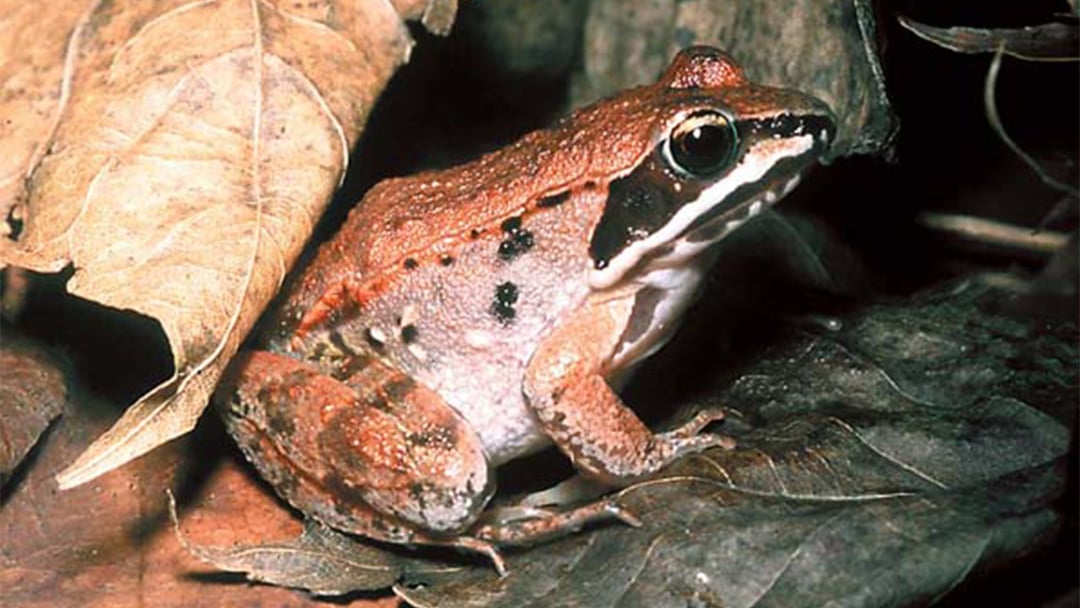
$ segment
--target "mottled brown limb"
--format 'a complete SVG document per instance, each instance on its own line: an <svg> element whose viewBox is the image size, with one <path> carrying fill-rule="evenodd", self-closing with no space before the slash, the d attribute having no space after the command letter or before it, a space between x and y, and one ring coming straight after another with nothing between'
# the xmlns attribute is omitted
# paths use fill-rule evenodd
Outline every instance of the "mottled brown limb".
<svg viewBox="0 0 1080 608"><path fill-rule="evenodd" d="M407 522L437 536L462 531L473 523L493 491L493 481L478 437L437 394L374 358L342 381L327 376L309 363L274 353L253 351L242 356L224 389L229 405L231 428L250 458L268 478L285 482L274 484L290 502L303 511L333 518L326 523L346 531L387 540L388 529L397 530L396 521ZM384 515L384 521L374 521L371 511Z"/></svg>

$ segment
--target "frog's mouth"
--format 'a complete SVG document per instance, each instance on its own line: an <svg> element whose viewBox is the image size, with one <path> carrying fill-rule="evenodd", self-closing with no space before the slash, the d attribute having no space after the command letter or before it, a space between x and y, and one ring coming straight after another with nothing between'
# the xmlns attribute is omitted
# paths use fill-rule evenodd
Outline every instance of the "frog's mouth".
<svg viewBox="0 0 1080 608"><path fill-rule="evenodd" d="M696 220L678 237L678 241L684 240L688 243L700 243L709 244L717 242L769 207L778 202L790 193L801 182L802 172L782 163L773 169L776 176L761 183L744 186L745 192L736 191L729 197L728 204L718 206ZM797 165L806 166L807 162L801 162Z"/></svg>

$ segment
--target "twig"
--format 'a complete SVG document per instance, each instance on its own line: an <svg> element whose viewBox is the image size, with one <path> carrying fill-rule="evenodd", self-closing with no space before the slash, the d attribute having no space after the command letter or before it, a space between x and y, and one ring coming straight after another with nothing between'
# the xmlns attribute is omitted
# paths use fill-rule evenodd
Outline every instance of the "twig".
<svg viewBox="0 0 1080 608"><path fill-rule="evenodd" d="M1069 235L1054 231L1040 231L1030 228L973 216L935 212L924 212L918 216L919 223L931 229L971 241L1007 247L1037 254L1041 256L1049 256L1066 244Z"/></svg>
<svg viewBox="0 0 1080 608"><path fill-rule="evenodd" d="M986 109L986 114L992 128L1007 146L1031 168L1046 185L1050 187L1075 197L1080 196L1080 192L1075 186L1063 183L1049 176L1035 160L1022 150L1006 132L998 114L995 97L996 83L1001 64L1004 51L1004 43L1000 43L988 71L984 89L984 102Z"/></svg>

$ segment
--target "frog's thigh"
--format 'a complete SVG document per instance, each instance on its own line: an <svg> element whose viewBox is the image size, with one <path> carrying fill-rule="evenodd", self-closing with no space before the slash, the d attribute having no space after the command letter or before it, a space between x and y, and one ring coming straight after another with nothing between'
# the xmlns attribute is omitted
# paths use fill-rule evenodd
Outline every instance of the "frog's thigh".
<svg viewBox="0 0 1080 608"><path fill-rule="evenodd" d="M324 502L338 502L337 512L353 503L361 510L365 505L436 534L457 532L471 525L493 492L493 482L479 438L438 395L399 371L374 359L362 359L348 371L353 375L341 380L328 376L312 365L283 355L261 351L243 354L230 381L232 419L244 421L244 425L232 424L234 430L246 425L256 441L269 444L307 483L320 485ZM387 536L367 529L349 530L383 538ZM341 520L331 515L329 523L340 527ZM353 527L366 528L367 524L359 521Z"/></svg>
<svg viewBox="0 0 1080 608"><path fill-rule="evenodd" d="M524 392L542 427L560 449L570 457L578 470L609 483L624 485L656 471L682 455L729 443L728 439L718 435L695 434L704 424L695 420L696 428L678 429L670 433L654 434L620 399L605 381L606 368L633 308L632 297L588 304L559 326L540 345L529 364L524 384Z"/></svg>

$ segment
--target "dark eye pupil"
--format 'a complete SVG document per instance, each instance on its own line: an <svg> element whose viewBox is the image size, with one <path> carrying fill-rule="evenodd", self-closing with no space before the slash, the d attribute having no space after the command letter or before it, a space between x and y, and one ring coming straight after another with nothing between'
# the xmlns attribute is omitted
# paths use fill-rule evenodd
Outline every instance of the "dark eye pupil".
<svg viewBox="0 0 1080 608"><path fill-rule="evenodd" d="M691 118L687 122L696 121L696 125L685 124L673 133L671 143L671 161L676 165L676 169L693 177L705 177L712 176L726 167L733 157L736 144L735 135L729 123L720 117L713 117L713 123Z"/></svg>

